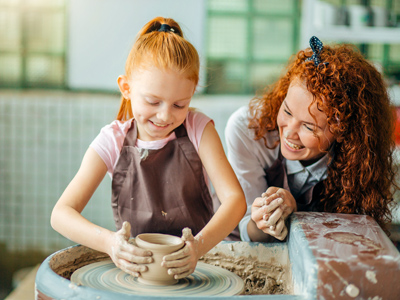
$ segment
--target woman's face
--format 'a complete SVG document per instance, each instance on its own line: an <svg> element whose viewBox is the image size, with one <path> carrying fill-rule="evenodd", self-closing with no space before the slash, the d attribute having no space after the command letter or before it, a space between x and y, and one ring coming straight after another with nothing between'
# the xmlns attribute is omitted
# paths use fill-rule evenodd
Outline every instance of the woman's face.
<svg viewBox="0 0 400 300"><path fill-rule="evenodd" d="M122 83L128 83L128 88L124 96L132 101L131 102L133 115L137 123L138 133L138 138L147 141L159 140L167 137L179 126L183 123L187 115L190 103L196 87L195 83L173 70L162 70L155 67L139 70L133 73L131 79L123 77Z"/></svg>
<svg viewBox="0 0 400 300"><path fill-rule="evenodd" d="M325 113L319 110L316 103L309 107L313 99L312 94L308 91L303 83L298 80L293 80L290 85L286 97L281 106L278 114L277 121L281 143L281 150L282 154L286 159L293 160L297 160L301 161L303 165L309 165L313 163L323 156L335 139L332 133L330 132Z"/></svg>

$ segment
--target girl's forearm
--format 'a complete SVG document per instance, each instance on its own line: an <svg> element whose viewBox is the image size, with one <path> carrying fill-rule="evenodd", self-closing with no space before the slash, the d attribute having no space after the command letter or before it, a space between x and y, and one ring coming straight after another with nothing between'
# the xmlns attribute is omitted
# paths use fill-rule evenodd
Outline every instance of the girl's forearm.
<svg viewBox="0 0 400 300"><path fill-rule="evenodd" d="M67 206L56 205L51 216L51 224L54 230L55 230L67 238L79 244L84 245L93 249L99 251L109 254L109 246L112 232L109 230L92 223L85 218L78 212L72 208Z"/></svg>
<svg viewBox="0 0 400 300"><path fill-rule="evenodd" d="M241 205L241 201L234 202L234 204L226 202L221 204L221 205L217 211L208 223L195 237L198 242L198 247L199 251L198 256L199 258L205 254L226 237L233 231L241 219L245 215L246 208L245 204Z"/></svg>

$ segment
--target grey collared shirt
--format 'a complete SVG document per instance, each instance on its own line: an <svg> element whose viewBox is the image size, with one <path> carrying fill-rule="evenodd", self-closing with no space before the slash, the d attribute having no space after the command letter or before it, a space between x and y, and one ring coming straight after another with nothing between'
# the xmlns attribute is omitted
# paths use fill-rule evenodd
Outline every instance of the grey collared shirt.
<svg viewBox="0 0 400 300"><path fill-rule="evenodd" d="M296 199L305 192L320 181L326 179L327 175L327 170L329 158L328 154L325 154L323 157L313 164L305 167L299 162L301 161L283 159L286 168L290 190L295 199Z"/></svg>

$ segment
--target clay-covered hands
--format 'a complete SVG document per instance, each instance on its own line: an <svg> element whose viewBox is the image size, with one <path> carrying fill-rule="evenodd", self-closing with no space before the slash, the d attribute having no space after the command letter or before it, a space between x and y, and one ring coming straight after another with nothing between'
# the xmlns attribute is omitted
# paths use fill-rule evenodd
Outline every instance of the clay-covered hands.
<svg viewBox="0 0 400 300"><path fill-rule="evenodd" d="M182 240L185 241L185 246L180 250L168 255L164 256L163 259L162 266L168 268L168 274L174 275L174 279L180 279L186 277L194 272L199 258L198 255L198 241L194 238L190 229L185 227L182 231Z"/></svg>
<svg viewBox="0 0 400 300"><path fill-rule="evenodd" d="M110 245L109 250L109 255L116 266L125 272L135 277L139 277L141 272L147 271L147 266L142 264L147 264L153 261L151 252L137 247L129 242L131 226L128 222L124 222L121 229L113 234Z"/></svg>
<svg viewBox="0 0 400 300"><path fill-rule="evenodd" d="M256 223L257 227L265 233L270 235L280 240L284 240L288 232L285 222L288 217L292 212L297 210L296 201L290 192L284 189L275 187L271 187L258 198L256 198L252 205L251 219Z"/></svg>

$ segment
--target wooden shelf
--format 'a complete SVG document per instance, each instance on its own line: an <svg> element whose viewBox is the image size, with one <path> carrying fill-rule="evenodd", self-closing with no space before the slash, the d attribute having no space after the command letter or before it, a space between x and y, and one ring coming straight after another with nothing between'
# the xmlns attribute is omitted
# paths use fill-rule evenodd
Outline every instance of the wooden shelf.
<svg viewBox="0 0 400 300"><path fill-rule="evenodd" d="M322 16L317 15L316 8L320 2L319 0L303 0L302 5L302 18L301 27L300 50L309 46L309 40L313 35L316 36L323 41L346 42L355 44L359 43L364 44L400 44L400 27L381 27L365 26L361 27L328 25L315 21Z"/></svg>

